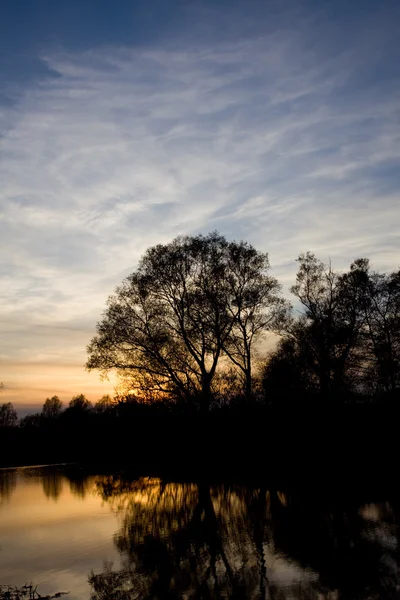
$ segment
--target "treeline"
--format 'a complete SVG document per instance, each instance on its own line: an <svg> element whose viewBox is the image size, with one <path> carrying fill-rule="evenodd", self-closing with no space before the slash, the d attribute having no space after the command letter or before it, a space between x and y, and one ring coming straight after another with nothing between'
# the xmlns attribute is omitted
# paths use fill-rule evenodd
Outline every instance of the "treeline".
<svg viewBox="0 0 400 600"><path fill-rule="evenodd" d="M14 428L18 426L23 429L38 427L45 424L51 424L62 417L65 420L80 418L91 413L96 414L103 414L110 408L116 404L117 399L112 399L110 395L105 395L97 401L94 405L88 400L84 394L79 394L72 397L72 398L66 407L57 395L46 399L40 412L29 414L20 419L15 408L11 402L7 402L0 406L0 428Z"/></svg>
<svg viewBox="0 0 400 600"><path fill-rule="evenodd" d="M288 454L296 445L307 450L307 440L319 435L321 446L326 449L328 439L334 448L339 436L344 450L355 443L355 431L363 448L379 432L380 438L396 439L400 388L400 272L384 273L373 272L367 259L356 259L345 272L336 271L309 252L298 257L298 271L292 289L293 305L283 297L279 282L271 276L268 257L244 242L228 242L216 232L207 236L186 237L149 249L135 272L118 287L97 327L97 333L88 347L87 369L116 372L120 378L120 392L114 397L105 396L92 406L83 394L75 396L65 408L56 395L46 400L41 412L19 420L10 402L0 407L0 453L2 464L81 460L100 461L134 457L142 464L201 461L206 455L215 465L229 451L229 462L239 462L269 449L272 453L285 442ZM272 338L277 340L272 351L265 350Z"/></svg>
<svg viewBox="0 0 400 600"><path fill-rule="evenodd" d="M102 408L87 404L64 408L55 414L48 415L45 411L25 417L11 425L0 427L0 467L69 463L83 463L100 468L130 467L139 475L163 475L177 477L260 477L263 473L275 478L290 477L330 476L349 474L383 475L394 470L398 462L398 424L400 420L400 403L378 403L323 405L319 403L300 403L289 406L281 401L271 405L259 399L238 398L224 405L215 406L206 414L193 405L163 402L148 403L131 396L108 402Z"/></svg>
<svg viewBox="0 0 400 600"><path fill-rule="evenodd" d="M229 242L216 232L205 236L176 238L172 243L153 247L146 252L135 272L124 280L109 299L107 309L88 348L87 369L98 369L104 373L115 371L126 383L126 388L147 401L160 400L195 405L206 412L216 406L241 398L269 403L308 401L334 402L371 400L396 397L400 384L400 271L388 274L373 272L367 258L356 259L345 272L338 272L309 252L299 256L296 280L291 288L294 306L282 296L281 285L270 273L268 255L259 252L246 242ZM265 344L273 334L279 336L279 343L274 351L265 357Z"/></svg>

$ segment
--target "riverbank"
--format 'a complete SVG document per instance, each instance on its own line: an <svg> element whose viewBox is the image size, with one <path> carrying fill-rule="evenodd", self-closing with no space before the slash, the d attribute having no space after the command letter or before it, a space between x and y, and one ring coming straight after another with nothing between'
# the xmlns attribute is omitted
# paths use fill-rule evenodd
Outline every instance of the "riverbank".
<svg viewBox="0 0 400 600"><path fill-rule="evenodd" d="M398 437L400 411L397 405L381 406L348 406L309 410L269 410L257 408L237 413L222 410L206 415L154 414L137 418L98 418L77 420L73 423L53 422L31 430L11 429L2 432L0 442L0 466L7 467L43 464L77 463L89 465L118 465L132 467L141 472L179 476L200 477L206 474L216 477L257 477L265 474L276 479L310 476L323 478L327 472L332 476L352 478L383 477L397 469L400 455Z"/></svg>

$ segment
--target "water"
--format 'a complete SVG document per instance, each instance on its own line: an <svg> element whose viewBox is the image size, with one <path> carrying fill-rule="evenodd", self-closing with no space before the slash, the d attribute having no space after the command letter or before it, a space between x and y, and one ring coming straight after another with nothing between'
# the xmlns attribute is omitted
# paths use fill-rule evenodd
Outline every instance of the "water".
<svg viewBox="0 0 400 600"><path fill-rule="evenodd" d="M400 598L399 562L400 558L399 535L400 503L397 494L376 491L350 493L348 484L320 489L317 485L299 484L284 488L263 484L251 485L166 482L156 478L125 478L114 475L88 475L74 467L0 470L0 584L22 585L27 582L38 584L41 594L69 590L69 600L151 599L214 599L219 598L347 600Z"/></svg>

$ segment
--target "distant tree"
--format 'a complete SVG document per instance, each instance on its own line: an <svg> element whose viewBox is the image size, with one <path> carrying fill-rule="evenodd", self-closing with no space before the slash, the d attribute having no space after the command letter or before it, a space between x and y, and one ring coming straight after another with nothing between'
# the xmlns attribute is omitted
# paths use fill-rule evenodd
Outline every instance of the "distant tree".
<svg viewBox="0 0 400 600"><path fill-rule="evenodd" d="M128 277L109 299L107 310L97 328L97 334L88 347L87 369L100 369L104 374L113 369L132 378L135 389L144 391L145 395L151 390L154 397L170 397L184 400L197 398L204 410L208 410L212 397L212 385L222 355L228 357L243 374L247 391L251 394L251 353L253 341L272 319L269 301L275 304L279 285L267 275L268 259L244 243L229 242L216 232L207 236L181 237L166 245L159 245L149 249L141 260L137 271Z"/></svg>
<svg viewBox="0 0 400 600"><path fill-rule="evenodd" d="M86 411L90 409L91 405L90 401L86 398L84 394L78 394L73 397L69 403L69 408L75 410Z"/></svg>
<svg viewBox="0 0 400 600"><path fill-rule="evenodd" d="M104 395L95 403L94 408L95 411L100 414L107 412L110 409L117 404L110 395L106 394L107 395Z"/></svg>
<svg viewBox="0 0 400 600"><path fill-rule="evenodd" d="M18 418L17 413L11 402L7 402L0 406L0 427L15 427L18 423Z"/></svg>
<svg viewBox="0 0 400 600"><path fill-rule="evenodd" d="M42 415L39 413L35 413L33 414L29 414L24 417L20 420L20 425L21 429L36 429L40 427L42 423Z"/></svg>
<svg viewBox="0 0 400 600"><path fill-rule="evenodd" d="M63 409L63 405L61 401L57 395L52 396L54 397L47 398L43 406L42 410L42 414L44 418L53 419L59 417Z"/></svg>

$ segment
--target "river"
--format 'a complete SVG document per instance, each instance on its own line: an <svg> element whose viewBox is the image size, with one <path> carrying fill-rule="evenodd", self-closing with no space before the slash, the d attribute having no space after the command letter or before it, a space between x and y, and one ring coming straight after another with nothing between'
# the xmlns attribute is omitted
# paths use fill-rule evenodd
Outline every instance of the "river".
<svg viewBox="0 0 400 600"><path fill-rule="evenodd" d="M73 466L0 470L0 584L21 585L32 581L42 594L69 591L68 600L145 599L213 599L218 598L352 600L400 597L399 562L400 558L399 537L400 503L398 494L376 490L358 491L346 484L322 487L303 482L281 487L263 482L254 483L193 481L168 481L153 477L134 477L115 473L95 474Z"/></svg>

